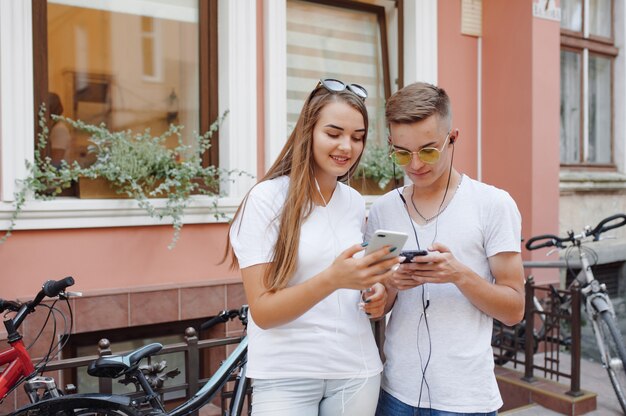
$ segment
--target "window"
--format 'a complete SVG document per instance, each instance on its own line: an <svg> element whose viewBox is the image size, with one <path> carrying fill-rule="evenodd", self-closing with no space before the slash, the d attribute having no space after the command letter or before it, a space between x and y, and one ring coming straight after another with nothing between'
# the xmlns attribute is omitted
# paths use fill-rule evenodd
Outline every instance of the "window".
<svg viewBox="0 0 626 416"><path fill-rule="evenodd" d="M391 95L390 63L387 40L386 10L384 6L352 2L312 2L304 0L289 0L287 4L287 114L288 131L292 130L296 122L303 103L320 78L325 77L339 79L347 83L356 83L365 87L368 92L366 103L370 119L370 138L378 143L384 143L386 136L386 129L384 121L384 111L385 99Z"/></svg>
<svg viewBox="0 0 626 416"><path fill-rule="evenodd" d="M75 0L33 0L34 55L35 65L34 105L47 102L49 112L97 124L104 122L112 130L130 130L139 132L149 128L152 134L158 135L166 130L171 122L185 126L185 137L190 137L193 131L206 131L213 120L218 117L217 97L217 1L131 0L123 2L102 1L94 3ZM47 152L57 164L61 159L86 165L94 162L87 150L89 137L50 119L50 137ZM218 164L218 147L215 140L209 154L205 156L205 163ZM176 137L168 145L175 146Z"/></svg>
<svg viewBox="0 0 626 416"><path fill-rule="evenodd" d="M561 31L561 129L560 133L561 153L561 164L565 166L570 165L605 167L614 165L613 146L613 93L614 63L618 50L614 45L614 6L612 0L562 0L561 5L562 10Z"/></svg>

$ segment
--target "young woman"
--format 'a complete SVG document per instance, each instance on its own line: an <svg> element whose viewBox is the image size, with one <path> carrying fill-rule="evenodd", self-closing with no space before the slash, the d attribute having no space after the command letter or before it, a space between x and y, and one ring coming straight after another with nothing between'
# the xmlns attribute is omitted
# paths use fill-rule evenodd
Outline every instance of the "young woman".
<svg viewBox="0 0 626 416"><path fill-rule="evenodd" d="M374 415L382 368L368 318L383 314L386 292L380 282L388 278L390 268L399 262L398 257L381 261L395 247L386 247L366 256L354 256L364 249L365 203L357 191L337 181L348 177L355 169L364 149L368 126L365 89L355 84L346 85L336 80L321 80L306 100L296 125L278 158L264 178L251 190L236 214L230 230L233 264L239 266L250 311L248 376L253 379L253 415L291 416L338 415Z"/></svg>

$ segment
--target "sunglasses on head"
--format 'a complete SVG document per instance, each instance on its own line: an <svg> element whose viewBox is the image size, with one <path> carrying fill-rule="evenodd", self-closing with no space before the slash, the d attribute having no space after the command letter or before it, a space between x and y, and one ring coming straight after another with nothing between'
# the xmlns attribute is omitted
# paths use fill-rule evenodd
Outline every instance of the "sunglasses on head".
<svg viewBox="0 0 626 416"><path fill-rule="evenodd" d="M327 90L331 92L341 92L347 89L348 90L363 100L365 100L368 96L366 89L360 85L356 84L346 84L340 80L327 78L329 79L320 79L314 91L318 89L321 86Z"/></svg>
<svg viewBox="0 0 626 416"><path fill-rule="evenodd" d="M390 156L394 163L400 166L405 166L411 163L414 154L422 162L428 164L434 164L438 162L445 146L450 138L451 131L450 129L440 149L433 147L426 147L413 152L407 150L397 149L392 150Z"/></svg>

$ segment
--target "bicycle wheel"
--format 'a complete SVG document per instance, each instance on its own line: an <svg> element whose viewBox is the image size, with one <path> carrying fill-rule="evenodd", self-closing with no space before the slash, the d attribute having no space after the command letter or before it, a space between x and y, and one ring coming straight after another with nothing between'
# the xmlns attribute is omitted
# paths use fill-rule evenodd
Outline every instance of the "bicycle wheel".
<svg viewBox="0 0 626 416"><path fill-rule="evenodd" d="M621 407L626 415L626 348L621 334L613 317L608 310L600 313L598 323L598 327L600 332L600 336L604 345L606 369Z"/></svg>
<svg viewBox="0 0 626 416"><path fill-rule="evenodd" d="M103 399L81 398L77 399L71 398L59 398L55 399L47 400L30 405L11 414L11 416L137 416L140 414L136 409L117 403L107 401Z"/></svg>

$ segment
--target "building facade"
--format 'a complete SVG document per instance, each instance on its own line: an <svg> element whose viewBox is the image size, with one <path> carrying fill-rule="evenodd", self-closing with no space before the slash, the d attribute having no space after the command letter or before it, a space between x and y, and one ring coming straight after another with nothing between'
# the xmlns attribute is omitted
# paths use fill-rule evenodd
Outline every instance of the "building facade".
<svg viewBox="0 0 626 416"><path fill-rule="evenodd" d="M231 216L248 190L272 163L289 134L306 95L322 76L363 84L369 91L370 135L368 146L385 145L384 101L399 88L415 81L429 81L447 89L453 104L453 125L461 130L454 162L467 175L507 190L517 202L523 221L523 238L580 227L626 209L625 88L623 48L625 11L622 2L585 0L372 0L123 0L92 2L81 0L0 0L0 225L7 229L13 210L14 193L27 172L25 161L34 161L38 106L54 94L63 107L63 115L95 123L105 122L109 128L162 133L171 122L183 124L188 131L205 131L214 119L228 112L205 162L251 173L225 185L217 204L220 211ZM223 262L228 221L213 217L213 199L197 196L185 211L185 225L176 248L167 250L173 228L144 214L134 201L115 199L83 199L71 193L49 200L28 199L11 237L0 247L0 296L7 299L32 297L43 281L73 275L83 296L75 299L74 353L80 353L103 337L139 343L152 331L162 338L181 333L185 325L245 301L238 272ZM92 163L87 136L72 130L51 139L47 150L50 157L83 164ZM619 241L607 249L606 262L622 269L626 251ZM543 254L523 251L524 260L544 260ZM541 281L559 280L555 273L538 271ZM39 328L27 323L24 331L32 338ZM9 407L24 400L15 396Z"/></svg>

